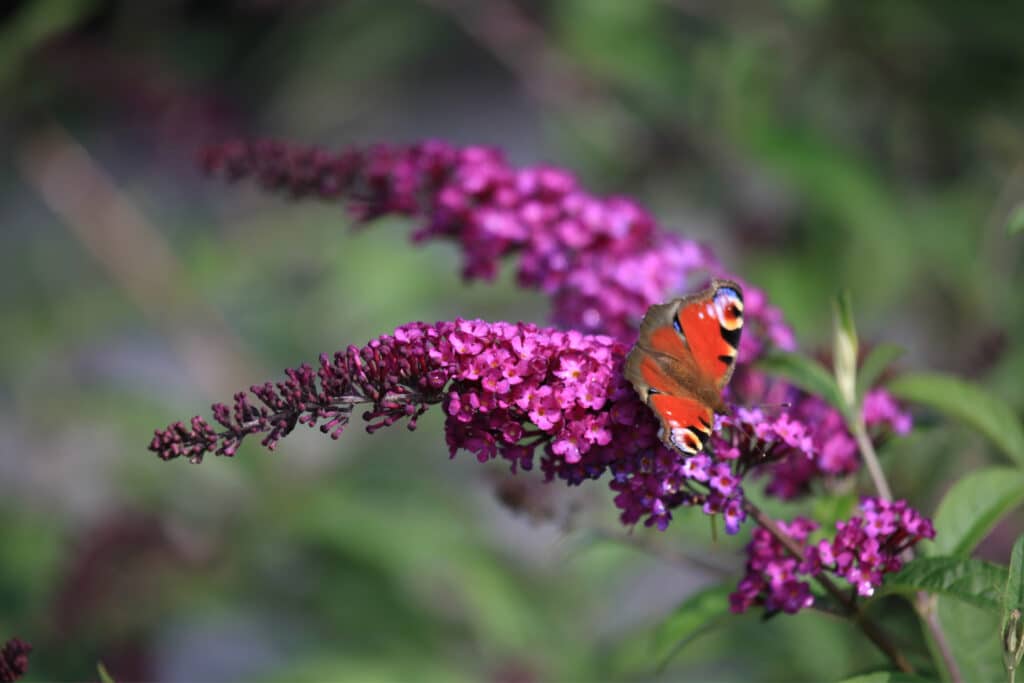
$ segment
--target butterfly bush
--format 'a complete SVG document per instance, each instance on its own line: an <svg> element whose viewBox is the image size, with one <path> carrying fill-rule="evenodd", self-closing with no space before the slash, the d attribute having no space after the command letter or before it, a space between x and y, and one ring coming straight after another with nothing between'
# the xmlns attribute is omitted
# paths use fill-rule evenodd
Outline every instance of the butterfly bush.
<svg viewBox="0 0 1024 683"><path fill-rule="evenodd" d="M270 141L235 142L208 147L201 155L205 170L234 181L252 177L268 190L344 203L359 225L387 215L407 216L418 222L412 240L449 239L461 249L463 278L491 280L505 258L515 261L517 283L550 296L556 328L475 320L407 324L365 345L321 356L318 367L304 365L287 371L285 380L254 386L213 407L213 424L198 416L157 431L149 449L165 460L182 457L198 464L206 454L233 456L246 436L260 435L262 446L272 449L301 423L338 439L359 406L370 433L403 420L411 430L429 407L439 404L445 415L445 438L451 456L464 449L482 462L501 458L516 472L539 468L546 479L573 485L606 476L623 523L666 528L679 506L694 506L724 519L727 532L736 533L752 509L742 485L753 471L767 476L766 494L788 499L808 493L819 478L850 474L859 468L857 445L838 410L820 399L761 373L753 363L771 349L793 350L794 333L762 291L744 282L744 326L736 375L724 394L735 406L782 403L782 409L738 408L717 418L706 451L688 458L660 443L657 420L623 377L623 361L647 307L679 295L700 278L728 277L707 247L663 229L632 199L589 195L565 170L547 166L514 168L496 148L459 147L435 141L403 146L381 145L335 153ZM735 612L759 603L769 611L795 612L814 603L807 579L827 574L843 577L865 596L900 564L899 553L933 532L929 523L904 504L864 499L861 516L839 523L835 540L807 545L815 523L799 517L778 527L804 549L797 558L765 527L754 529L746 575L731 600ZM874 389L864 398L863 417L875 436L909 431L911 419L885 390Z"/></svg>
<svg viewBox="0 0 1024 683"><path fill-rule="evenodd" d="M815 522L801 517L779 525L785 533L802 547L804 555L797 558L774 536L764 528L755 529L747 549L748 555L746 574L730 597L730 606L733 612L742 613L755 604L763 605L766 611L794 613L815 603L808 580L825 572L841 577L861 596L871 596L882 583L883 574L898 571L902 566L904 552L923 539L932 539L935 534L932 524L903 501L892 502L865 496L859 505L863 515L837 522L835 538L809 543L809 537L819 527Z"/></svg>

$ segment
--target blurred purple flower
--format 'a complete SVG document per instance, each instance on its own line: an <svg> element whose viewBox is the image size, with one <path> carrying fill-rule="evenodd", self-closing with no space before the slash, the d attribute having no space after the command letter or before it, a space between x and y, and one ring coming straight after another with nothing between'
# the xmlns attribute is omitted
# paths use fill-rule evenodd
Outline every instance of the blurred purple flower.
<svg viewBox="0 0 1024 683"><path fill-rule="evenodd" d="M876 388L866 394L863 404L863 417L868 427L880 426L884 428L887 427L897 434L902 435L908 433L913 425L911 415L902 409L892 396L885 389Z"/></svg>
<svg viewBox="0 0 1024 683"><path fill-rule="evenodd" d="M572 173L549 166L513 168L497 149L482 147L458 148L435 140L407 146L378 146L335 153L270 141L238 141L207 147L200 158L204 167L231 180L254 177L269 190L284 190L294 196L346 201L356 219L363 222L388 214L409 215L423 220L414 241L443 238L454 240L463 251L463 275L468 279L494 279L501 258L518 255L517 280L521 286L539 289L552 298L554 320L558 325L591 333L603 333L628 342L634 340L639 321L650 305L669 299L712 275L726 276L707 247L658 227L652 216L629 198L597 197L580 188ZM740 354L748 363L768 344L792 349L793 336L778 310L768 305L762 292L751 287L745 290L747 331Z"/></svg>
<svg viewBox="0 0 1024 683"><path fill-rule="evenodd" d="M769 410L738 408L734 414L719 418L724 429L716 432L711 441L714 452L721 458L743 457L752 465L768 464L761 471L769 477L766 493L787 500L809 493L813 482L823 477L846 475L856 472L860 466L860 458L856 443L840 413L821 398L805 394L787 386L776 384L772 387L783 387L783 393L773 397L786 400L791 407L773 416ZM912 419L884 389L874 389L865 398L864 414L868 426L876 434L891 432L903 435L912 427ZM759 373L747 371L742 380L764 383Z"/></svg>
<svg viewBox="0 0 1024 683"><path fill-rule="evenodd" d="M5 683L16 681L22 677L27 672L29 663L29 656L33 649L30 644L17 638L11 638L4 645L0 653L0 682Z"/></svg>

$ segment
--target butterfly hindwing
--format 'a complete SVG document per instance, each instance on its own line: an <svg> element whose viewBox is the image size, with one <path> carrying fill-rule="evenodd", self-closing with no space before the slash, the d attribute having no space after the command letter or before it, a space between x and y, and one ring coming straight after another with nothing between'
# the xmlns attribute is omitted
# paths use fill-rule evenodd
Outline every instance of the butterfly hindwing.
<svg viewBox="0 0 1024 683"><path fill-rule="evenodd" d="M731 377L739 344L743 309L742 290L737 283L716 279L708 289L691 296L651 306L642 322L639 338L626 360L625 374L643 400L661 420L661 437L665 444L685 454L699 453L710 434L714 412L726 409L720 392Z"/></svg>
<svg viewBox="0 0 1024 683"><path fill-rule="evenodd" d="M650 397L649 405L662 421L662 440L671 445L684 454L692 455L701 451L710 435L713 421L713 413L711 409L694 398L675 396L664 394L655 394Z"/></svg>

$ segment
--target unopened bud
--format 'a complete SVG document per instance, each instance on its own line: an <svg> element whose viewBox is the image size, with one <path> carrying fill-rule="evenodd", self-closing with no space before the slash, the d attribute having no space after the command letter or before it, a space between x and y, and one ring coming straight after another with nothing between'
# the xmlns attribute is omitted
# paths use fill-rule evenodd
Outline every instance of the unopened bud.
<svg viewBox="0 0 1024 683"><path fill-rule="evenodd" d="M1006 669L1011 672L1018 667L1024 655L1024 622L1021 618L1022 614L1019 609L1014 609L1010 613L1003 628L1002 637L1003 656Z"/></svg>

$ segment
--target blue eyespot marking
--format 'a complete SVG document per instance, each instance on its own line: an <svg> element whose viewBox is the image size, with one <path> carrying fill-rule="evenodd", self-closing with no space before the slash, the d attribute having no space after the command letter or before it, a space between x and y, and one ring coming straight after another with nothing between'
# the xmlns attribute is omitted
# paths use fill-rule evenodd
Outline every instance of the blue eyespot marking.
<svg viewBox="0 0 1024 683"><path fill-rule="evenodd" d="M722 286L717 289L715 294L716 298L720 296L732 297L739 300L741 303L743 300L742 295L735 288L727 286Z"/></svg>

